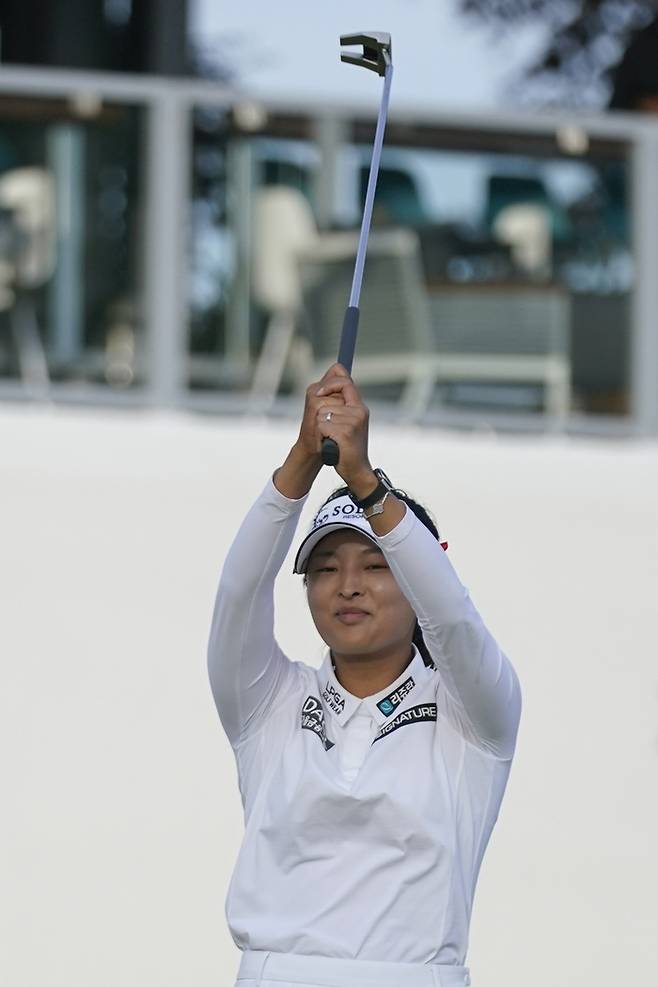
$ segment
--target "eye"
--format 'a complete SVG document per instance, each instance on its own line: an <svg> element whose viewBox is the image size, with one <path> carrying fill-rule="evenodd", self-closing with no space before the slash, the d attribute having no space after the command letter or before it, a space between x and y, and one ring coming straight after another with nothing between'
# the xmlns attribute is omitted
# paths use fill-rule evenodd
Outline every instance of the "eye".
<svg viewBox="0 0 658 987"><path fill-rule="evenodd" d="M367 567L367 568L378 569L384 569L388 568L386 565L382 564L372 564Z"/></svg>

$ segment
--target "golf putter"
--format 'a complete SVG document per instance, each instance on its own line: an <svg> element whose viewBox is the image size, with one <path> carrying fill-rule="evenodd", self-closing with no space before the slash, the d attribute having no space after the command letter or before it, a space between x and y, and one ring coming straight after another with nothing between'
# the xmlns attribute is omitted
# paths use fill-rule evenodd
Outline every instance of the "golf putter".
<svg viewBox="0 0 658 987"><path fill-rule="evenodd" d="M369 69L384 77L384 86L375 135L368 182L349 303L344 317L337 361L351 373L359 321L359 304L367 246L387 115L393 69L391 39L388 33L373 32L341 35L341 45L358 45L363 47L363 53L341 52L341 61ZM340 451L337 443L329 437L324 437L322 443L322 460L324 465L334 466L338 464Z"/></svg>

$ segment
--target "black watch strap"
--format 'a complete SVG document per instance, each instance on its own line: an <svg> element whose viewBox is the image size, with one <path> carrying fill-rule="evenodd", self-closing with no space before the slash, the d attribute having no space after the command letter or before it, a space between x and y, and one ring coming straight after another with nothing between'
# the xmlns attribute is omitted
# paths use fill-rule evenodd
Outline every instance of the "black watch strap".
<svg viewBox="0 0 658 987"><path fill-rule="evenodd" d="M383 479L384 475L379 469L375 469L374 472L378 479L378 485L369 495L361 500L358 500L350 491L350 496L353 501L359 508L363 510L367 509L382 499L386 493L391 489L390 480L387 484Z"/></svg>

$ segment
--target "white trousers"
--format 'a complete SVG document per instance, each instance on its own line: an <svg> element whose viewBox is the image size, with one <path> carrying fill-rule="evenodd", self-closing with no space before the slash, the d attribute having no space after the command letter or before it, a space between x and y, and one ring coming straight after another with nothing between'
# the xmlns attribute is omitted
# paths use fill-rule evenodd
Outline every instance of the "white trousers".
<svg viewBox="0 0 658 987"><path fill-rule="evenodd" d="M353 960L255 950L243 951L235 987L468 987L470 980L469 968L464 966L452 966L441 964L399 963Z"/></svg>

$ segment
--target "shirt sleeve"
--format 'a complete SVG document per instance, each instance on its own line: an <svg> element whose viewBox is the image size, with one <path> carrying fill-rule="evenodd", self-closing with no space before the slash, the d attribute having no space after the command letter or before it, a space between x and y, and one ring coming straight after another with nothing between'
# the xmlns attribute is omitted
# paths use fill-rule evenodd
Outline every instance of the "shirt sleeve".
<svg viewBox="0 0 658 987"><path fill-rule="evenodd" d="M294 666L282 651L274 637L274 582L290 547L307 495L299 499L289 499L279 492L270 477L263 490L244 518L225 558L215 599L207 651L208 673L213 696L222 725L232 746L236 746L262 722L293 685Z"/></svg>
<svg viewBox="0 0 658 987"><path fill-rule="evenodd" d="M406 514L395 527L385 535L375 537L399 586L416 614L429 652L437 667L440 678L436 701L440 711L469 742L499 759L509 759L513 756L521 711L521 692L518 677L512 665L487 628L456 573L446 553L426 527L405 503Z"/></svg>

